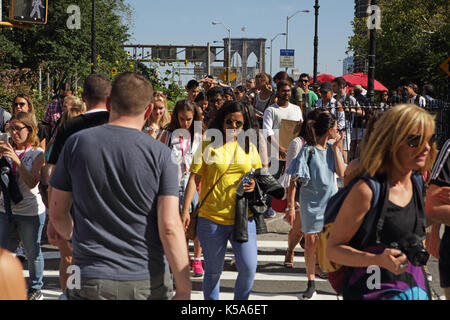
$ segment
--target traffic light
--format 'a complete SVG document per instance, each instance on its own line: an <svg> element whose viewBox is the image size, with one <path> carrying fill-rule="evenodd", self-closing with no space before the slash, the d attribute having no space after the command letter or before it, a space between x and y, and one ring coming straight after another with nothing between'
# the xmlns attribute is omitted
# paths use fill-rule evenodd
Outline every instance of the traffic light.
<svg viewBox="0 0 450 320"><path fill-rule="evenodd" d="M185 60L185 66L186 68L188 64L188 60Z"/></svg>
<svg viewBox="0 0 450 320"><path fill-rule="evenodd" d="M47 22L48 0L11 0L10 13L10 20L16 22L27 24L46 24Z"/></svg>

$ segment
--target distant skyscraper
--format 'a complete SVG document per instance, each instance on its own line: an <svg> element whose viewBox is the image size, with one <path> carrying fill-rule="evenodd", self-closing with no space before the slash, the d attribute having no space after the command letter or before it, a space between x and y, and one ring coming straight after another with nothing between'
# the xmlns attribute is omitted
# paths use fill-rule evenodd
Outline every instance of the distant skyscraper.
<svg viewBox="0 0 450 320"><path fill-rule="evenodd" d="M348 57L343 60L343 75L347 74L355 72L354 71L354 57Z"/></svg>
<svg viewBox="0 0 450 320"><path fill-rule="evenodd" d="M368 16L367 13L367 8L370 4L371 1L369 0L355 0L355 16L358 18L363 18Z"/></svg>

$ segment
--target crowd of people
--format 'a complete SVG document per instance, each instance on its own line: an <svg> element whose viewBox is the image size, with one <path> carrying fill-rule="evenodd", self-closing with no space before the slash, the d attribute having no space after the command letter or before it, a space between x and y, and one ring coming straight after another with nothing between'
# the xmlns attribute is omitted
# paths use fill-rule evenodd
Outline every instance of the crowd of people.
<svg viewBox="0 0 450 320"><path fill-rule="evenodd" d="M42 300L44 261L41 246L42 233L45 228L49 242L60 250L59 284L64 294L59 299L189 299L191 292L190 276L203 277L203 292L205 300L218 300L227 244L231 242L237 273L234 294L236 300L247 300L251 294L257 269L257 235L267 232L265 221L281 212L290 226L284 267L293 268L295 247L299 244L304 248L308 285L299 298L307 301L316 295L315 276L328 279L337 293L348 299L400 299L425 300L432 299L426 266L430 254L439 259L441 285L450 300L450 139L437 154L435 118L423 107L433 101L433 87L426 85L422 96L414 83L408 83L391 92L381 92L378 108L362 108L370 104L360 85L349 90L343 78L316 84L306 72L295 81L284 71L273 76L262 72L234 89L209 76L199 80L190 80L185 87L187 95L170 110L164 92L154 90L147 78L135 73L122 73L112 82L103 74L92 74L85 80L81 99L65 91L49 105L41 122L37 121L31 98L24 94L17 95L12 102L11 114L1 108L2 132L9 133L0 142L1 163L0 228L0 298ZM29 279L26 295L23 276L17 270L21 267L5 248L15 239L20 238L15 255L28 259ZM73 265L81 269L80 287L68 286L68 268ZM380 283L372 288L367 285L371 266L380 266ZM193 240L193 258L189 253L189 240ZM446 226L444 236L440 237L441 224Z"/></svg>

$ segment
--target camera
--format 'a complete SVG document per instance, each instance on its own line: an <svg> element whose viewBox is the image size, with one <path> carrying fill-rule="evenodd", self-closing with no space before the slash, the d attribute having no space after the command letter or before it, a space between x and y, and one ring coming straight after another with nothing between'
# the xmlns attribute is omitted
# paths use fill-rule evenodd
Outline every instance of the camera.
<svg viewBox="0 0 450 320"><path fill-rule="evenodd" d="M426 265L429 258L429 254L424 247L421 239L417 235L413 234L409 234L398 241L391 244L391 248L397 249L401 251L405 254L412 265L417 266L421 266Z"/></svg>

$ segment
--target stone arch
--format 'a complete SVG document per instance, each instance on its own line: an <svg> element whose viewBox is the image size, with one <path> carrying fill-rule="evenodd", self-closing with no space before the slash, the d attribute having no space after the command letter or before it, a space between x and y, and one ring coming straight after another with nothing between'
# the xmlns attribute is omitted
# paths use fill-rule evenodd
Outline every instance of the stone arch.
<svg viewBox="0 0 450 320"><path fill-rule="evenodd" d="M262 38L231 38L231 56L233 57L236 51L242 59L242 80L244 83L247 78L248 72L247 68L248 64L248 59L252 52L256 56L258 69L261 71L265 71L265 53L266 39ZM225 50L225 58L224 67L226 67L228 56L228 52L229 51ZM228 47L228 38L223 38L225 47Z"/></svg>

